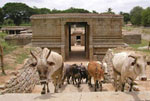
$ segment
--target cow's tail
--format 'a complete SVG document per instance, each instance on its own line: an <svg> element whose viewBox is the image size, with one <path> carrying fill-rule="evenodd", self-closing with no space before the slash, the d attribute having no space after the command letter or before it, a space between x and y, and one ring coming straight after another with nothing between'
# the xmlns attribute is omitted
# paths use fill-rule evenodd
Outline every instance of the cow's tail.
<svg viewBox="0 0 150 101"><path fill-rule="evenodd" d="M95 77L98 78L98 68L96 67Z"/></svg>

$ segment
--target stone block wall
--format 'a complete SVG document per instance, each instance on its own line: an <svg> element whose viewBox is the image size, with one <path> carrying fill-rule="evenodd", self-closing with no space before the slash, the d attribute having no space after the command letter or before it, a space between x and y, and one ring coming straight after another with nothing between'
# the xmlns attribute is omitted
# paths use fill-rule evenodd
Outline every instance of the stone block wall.
<svg viewBox="0 0 150 101"><path fill-rule="evenodd" d="M31 43L32 35L32 34L27 35L29 34L25 35L24 33L23 35L19 34L20 35L9 35L5 37L5 41L11 44L24 45Z"/></svg>
<svg viewBox="0 0 150 101"><path fill-rule="evenodd" d="M123 41L128 44L140 44L141 42L141 35L139 34L135 34L129 35L130 34L126 35L123 35Z"/></svg>

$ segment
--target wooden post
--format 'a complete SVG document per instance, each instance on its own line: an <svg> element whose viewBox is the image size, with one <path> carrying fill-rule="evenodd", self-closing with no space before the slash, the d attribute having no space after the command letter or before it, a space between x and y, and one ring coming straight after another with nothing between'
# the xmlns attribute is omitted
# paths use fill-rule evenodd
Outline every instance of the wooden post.
<svg viewBox="0 0 150 101"><path fill-rule="evenodd" d="M4 67L3 54L3 49L1 45L0 43L0 54L1 66L2 72L5 76L6 74L4 68Z"/></svg>
<svg viewBox="0 0 150 101"><path fill-rule="evenodd" d="M148 51L150 48L150 42L149 40Z"/></svg>

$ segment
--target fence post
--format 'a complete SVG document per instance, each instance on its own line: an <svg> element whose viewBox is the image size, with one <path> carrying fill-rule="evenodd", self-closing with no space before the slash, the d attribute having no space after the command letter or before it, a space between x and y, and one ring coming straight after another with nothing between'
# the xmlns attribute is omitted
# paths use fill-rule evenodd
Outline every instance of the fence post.
<svg viewBox="0 0 150 101"><path fill-rule="evenodd" d="M150 48L150 42L149 40L148 51Z"/></svg>
<svg viewBox="0 0 150 101"><path fill-rule="evenodd" d="M4 67L3 54L3 47L1 45L0 43L0 54L1 66L2 72L5 76L6 74L4 68Z"/></svg>

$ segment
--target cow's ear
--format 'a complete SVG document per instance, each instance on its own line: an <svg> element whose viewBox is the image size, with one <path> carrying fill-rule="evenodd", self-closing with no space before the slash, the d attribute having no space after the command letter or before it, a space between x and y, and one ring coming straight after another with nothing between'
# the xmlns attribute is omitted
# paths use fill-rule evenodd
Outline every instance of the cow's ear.
<svg viewBox="0 0 150 101"><path fill-rule="evenodd" d="M53 62L47 61L47 64L51 66L54 66L56 64Z"/></svg>
<svg viewBox="0 0 150 101"><path fill-rule="evenodd" d="M30 64L31 67L35 67L37 64L37 62L34 62Z"/></svg>
<svg viewBox="0 0 150 101"><path fill-rule="evenodd" d="M150 65L150 61L149 62L148 60L147 65Z"/></svg>

